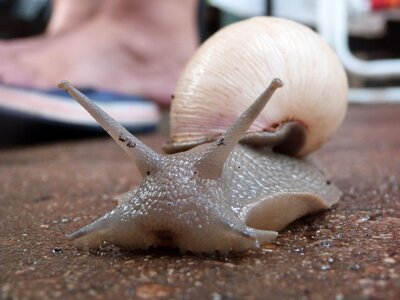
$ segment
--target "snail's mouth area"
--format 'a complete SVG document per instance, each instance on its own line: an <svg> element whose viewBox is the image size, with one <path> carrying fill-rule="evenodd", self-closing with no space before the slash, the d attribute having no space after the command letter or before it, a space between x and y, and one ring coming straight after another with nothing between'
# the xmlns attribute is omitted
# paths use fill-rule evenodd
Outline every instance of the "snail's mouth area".
<svg viewBox="0 0 400 300"><path fill-rule="evenodd" d="M172 231L168 230L156 230L151 232L152 236L153 235L155 242L156 245L162 247L171 247L176 246L175 240L176 236L175 235Z"/></svg>

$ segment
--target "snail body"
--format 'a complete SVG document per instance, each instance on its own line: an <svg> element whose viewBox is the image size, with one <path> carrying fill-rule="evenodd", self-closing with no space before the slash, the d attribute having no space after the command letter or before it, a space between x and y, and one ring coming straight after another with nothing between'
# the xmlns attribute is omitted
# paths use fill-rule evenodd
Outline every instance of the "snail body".
<svg viewBox="0 0 400 300"><path fill-rule="evenodd" d="M220 48L212 44L222 45L227 53L226 61L232 58L229 51L232 40L225 38L224 29L233 36L231 30L243 37L242 25L252 35L274 34L265 32L263 25L277 22L279 28L289 22L291 27L299 26L306 38L309 34L320 43L315 34L294 23L272 18L257 18L223 29L217 40L206 42L188 65L177 86L172 115L172 141L166 148L176 154L162 155L154 152L135 137L67 82L63 81L59 86L67 91L87 110L134 161L144 180L138 188L117 197L118 205L99 219L69 235L77 246L99 247L102 243L107 242L129 249L146 249L152 246L178 247L182 252L204 253L238 251L258 248L261 244L273 240L282 229L294 220L304 215L329 208L340 199L341 193L312 162L300 157L317 148L330 137L334 129L338 127L343 117L346 106L344 97L346 93L346 82L342 68L336 57L326 45L319 47L330 53L320 56L324 59L333 57L332 64L322 63L326 69L320 79L309 75L293 74L285 71L286 59L276 59L273 65L279 62L283 64L283 68L255 70L256 79L240 75L240 69L234 72L241 78L235 83L231 77L230 64L226 63L228 70L225 74L215 65L218 61L212 57ZM305 103L304 95L319 95L322 102L322 108ZM216 103L215 108L208 102L209 114L220 117L216 119L209 119L203 106L212 97ZM333 101L330 93L321 91L324 87L329 88L331 83L336 88L337 102ZM317 93L296 91L299 87L299 81L307 85L308 89L317 88ZM243 103L227 105L227 98L254 99ZM256 57L256 62L237 62L252 65L241 68L256 69L262 64ZM297 116L292 115L302 106L311 112ZM250 91L247 86L242 92L239 82L243 80L255 89ZM321 134L317 122L332 122L332 127L324 125ZM326 107L338 117L333 121L326 115ZM314 112L319 120L310 122L306 117ZM309 83L310 77L314 80L331 80L330 83ZM286 82L274 77L275 73L285 78ZM261 38L253 40L261 45L265 41ZM286 105L290 112L278 112ZM287 47L295 47L288 37ZM211 84L202 90L199 86L205 83ZM198 119L194 114L197 109L200 113ZM189 101L190 96L194 97L194 104ZM190 122L199 122L198 128ZM298 38L296 32L289 36ZM207 79L207 71L213 79ZM223 73L226 79L218 79ZM237 57L233 55L232 66ZM276 55L282 55L275 48ZM222 110L219 101L224 103ZM202 69L201 62L207 67ZM293 104L289 101L301 101ZM286 103L283 107L279 101Z"/></svg>

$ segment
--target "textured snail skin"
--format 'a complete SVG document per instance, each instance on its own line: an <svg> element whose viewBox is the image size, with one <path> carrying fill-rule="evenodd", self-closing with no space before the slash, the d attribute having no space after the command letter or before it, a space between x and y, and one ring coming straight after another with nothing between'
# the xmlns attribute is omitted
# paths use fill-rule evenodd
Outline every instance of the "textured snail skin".
<svg viewBox="0 0 400 300"><path fill-rule="evenodd" d="M250 132L274 131L286 122L295 121L304 126L306 132L305 141L295 156L303 156L317 149L330 138L342 122L347 108L347 94L348 86L345 71L337 55L321 37L310 29L292 21L270 17L257 17L225 27L210 38L201 46L187 65L180 78L176 88L170 114L172 146L179 148L179 144L192 143L198 140L206 140L225 131L265 88L274 77L280 78L286 85L269 103L249 129Z"/></svg>
<svg viewBox="0 0 400 300"><path fill-rule="evenodd" d="M238 144L227 160L221 177L216 180L207 179L195 173L194 163L197 158L191 153L184 153L180 155L172 155L165 161L161 171L148 175L138 189L119 198L119 205L100 219L84 228L74 235L76 245L82 247L87 246L96 248L104 241L129 249L145 249L151 246L161 246L178 247L183 252L190 251L194 253L211 253L215 251L225 254L230 251L237 252L256 248L276 237L279 231L294 220L306 214L326 209L339 200L340 192L332 185L327 183L320 171L305 161L274 153L259 152Z"/></svg>
<svg viewBox="0 0 400 300"><path fill-rule="evenodd" d="M275 78L269 86L257 99L223 134L217 141L196 147L188 151L171 155L163 155L155 153L127 131L87 98L65 81L58 85L71 94L92 115L135 162L144 179L138 188L118 197L118 206L99 219L69 235L77 247L99 248L104 243L111 243L126 249L143 249L160 246L177 247L183 252L189 251L193 253L212 253L216 251L224 254L258 248L264 243L273 240L281 229L294 220L304 215L328 208L339 200L341 192L327 181L321 171L308 161L275 153L269 149L258 149L237 143L264 107L273 94L283 83Z"/></svg>

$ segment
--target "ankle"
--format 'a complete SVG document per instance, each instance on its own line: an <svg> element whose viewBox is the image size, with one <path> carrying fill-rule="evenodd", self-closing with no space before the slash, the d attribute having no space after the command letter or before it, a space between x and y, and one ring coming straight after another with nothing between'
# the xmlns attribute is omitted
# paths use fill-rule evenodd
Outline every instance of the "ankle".
<svg viewBox="0 0 400 300"><path fill-rule="evenodd" d="M196 16L197 0L167 0L154 0L148 1L134 0L130 1L120 0L113 0L105 3L101 13L103 18L108 20L112 24L120 29L127 35L129 40L135 40L137 35L146 37L150 39L156 40L160 38L169 39L181 36L190 37L197 43L197 29Z"/></svg>
<svg viewBox="0 0 400 300"><path fill-rule="evenodd" d="M45 32L50 35L54 35L66 32L74 28L79 26L93 17L101 10L102 4L102 0L86 0L83 2L79 0L53 0L52 16Z"/></svg>

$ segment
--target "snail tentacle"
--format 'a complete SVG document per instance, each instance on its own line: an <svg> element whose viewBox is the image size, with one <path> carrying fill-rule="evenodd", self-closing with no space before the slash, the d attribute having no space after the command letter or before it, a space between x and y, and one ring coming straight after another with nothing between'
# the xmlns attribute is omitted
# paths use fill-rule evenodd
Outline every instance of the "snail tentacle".
<svg viewBox="0 0 400 300"><path fill-rule="evenodd" d="M263 109L276 90L284 85L280 79L276 78L271 81L271 82L267 89L255 100L245 112L241 114L234 124L227 129L223 135L205 149L205 151L200 154L200 157L197 163L197 167L202 174L207 174L207 178L215 179L219 177L222 171L224 163L231 152L254 121Z"/></svg>
<svg viewBox="0 0 400 300"><path fill-rule="evenodd" d="M103 128L115 141L133 160L143 177L145 177L148 171L160 168L162 157L151 149L134 136L87 97L74 87L67 81L63 80L58 86L59 88L63 89L67 92L92 115Z"/></svg>

